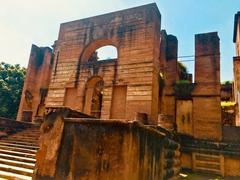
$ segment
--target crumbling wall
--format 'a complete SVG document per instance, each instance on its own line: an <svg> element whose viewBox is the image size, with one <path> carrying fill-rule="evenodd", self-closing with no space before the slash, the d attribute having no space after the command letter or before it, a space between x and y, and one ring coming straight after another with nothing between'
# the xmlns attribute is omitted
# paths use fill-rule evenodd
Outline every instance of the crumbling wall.
<svg viewBox="0 0 240 180"><path fill-rule="evenodd" d="M15 120L6 118L0 117L0 138L5 137L9 135L13 134L19 131L21 131L28 128L32 127L33 125L29 123L27 123L16 121Z"/></svg>
<svg viewBox="0 0 240 180"><path fill-rule="evenodd" d="M26 76L24 83L21 99L18 111L17 120L22 121L26 121L31 122L38 118L42 118L44 113L45 105L45 99L47 95L48 88L50 80L52 67L52 51L50 48L46 47L37 47L36 45L32 45Z"/></svg>
<svg viewBox="0 0 240 180"><path fill-rule="evenodd" d="M240 56L240 11L235 14L234 23L234 27L233 42L235 43L236 47L236 56Z"/></svg>
<svg viewBox="0 0 240 180"><path fill-rule="evenodd" d="M198 139L192 138L194 137L183 135L185 136L179 136L181 144L181 151L182 155L181 156L182 168L191 169L196 172L202 172L214 174L218 174L222 176L227 177L226 179L236 178L240 178L239 164L240 166L240 151L239 138L236 136L231 137L230 135L236 133L236 129L232 127L225 127L225 133L229 133L223 141L213 141ZM232 133L230 133L231 131L232 129Z"/></svg>
<svg viewBox="0 0 240 180"><path fill-rule="evenodd" d="M167 35L166 40L166 50L165 48L166 54L166 64L164 68L165 68L164 87L163 91L162 108L161 113L167 115L171 116L174 120L175 118L175 110L176 112L175 105L175 98L173 88L174 83L178 80L177 66L178 46L178 42L176 37L172 35Z"/></svg>
<svg viewBox="0 0 240 180"><path fill-rule="evenodd" d="M236 105L236 125L239 126L240 126L240 110L239 106L240 100L240 12L239 12L235 14L234 23L234 27L233 42L235 43L236 49L236 57L233 57L233 63L234 81L234 94Z"/></svg>
<svg viewBox="0 0 240 180"><path fill-rule="evenodd" d="M126 98L124 119L134 119L136 112L148 113L151 124L157 124L158 104L158 86L157 81L159 70L158 66L159 62L159 53L161 16L155 3L147 5L121 11L61 24L58 39L55 43L54 47L55 57L55 63L47 99L47 107L66 106L76 110L84 112L85 107L88 103L85 98L85 92L87 81L95 76L101 77L104 82L103 96L101 118L111 119L111 110L113 105L112 100L115 86L127 86ZM106 61L103 63L98 63L92 66L88 60L96 49L106 45L112 45L116 47L118 51L118 57L116 60ZM67 96L74 101L69 102L66 98Z"/></svg>
<svg viewBox="0 0 240 180"><path fill-rule="evenodd" d="M35 174L33 179L130 179L134 180L143 179L168 179L172 177L178 177L180 169L180 157L179 144L174 141L171 137L160 131L154 128L145 126L138 123L129 123L122 121L101 120L81 118L73 118L55 113L58 111L46 117L45 121L42 126L42 132L40 140L40 148L37 154L37 160L35 168Z"/></svg>
<svg viewBox="0 0 240 180"><path fill-rule="evenodd" d="M180 100L180 99L176 101L176 120L177 132L183 134L192 135L193 137L193 112L192 114L193 108L193 101L191 100Z"/></svg>
<svg viewBox="0 0 240 180"><path fill-rule="evenodd" d="M193 104L194 136L195 138L217 140L221 140L222 136L221 108L220 99L220 59L219 38L217 32L210 33L200 34L195 35L195 85L194 90L192 94L193 98Z"/></svg>

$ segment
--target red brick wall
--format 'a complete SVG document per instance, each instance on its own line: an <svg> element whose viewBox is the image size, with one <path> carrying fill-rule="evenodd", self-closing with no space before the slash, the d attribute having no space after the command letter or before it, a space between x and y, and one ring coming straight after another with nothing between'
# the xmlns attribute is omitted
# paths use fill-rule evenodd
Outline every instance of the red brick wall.
<svg viewBox="0 0 240 180"><path fill-rule="evenodd" d="M77 88L77 92L73 98L77 103L73 102L74 106L67 103L70 108L84 112L85 100L85 89L87 81L94 75L100 76L104 80L102 118L110 119L113 86L123 85L127 86L126 109L126 119L133 119L136 112L148 113L152 123L157 123L158 105L158 84L154 84L158 78L159 68L159 55L160 33L160 14L155 3L148 5L116 12L76 21L61 24L59 35L58 39L55 44L55 54L59 54L55 58L55 66L52 75L47 101L47 107L58 106L64 106L66 92L66 88ZM111 62L102 64L99 67L97 74L93 74L92 69L85 65L93 52L98 48L105 45L114 45L118 51L117 65Z"/></svg>
<svg viewBox="0 0 240 180"><path fill-rule="evenodd" d="M24 111L31 112L32 116L31 117L32 121L36 118L34 117L38 115L42 116L44 114L37 114L38 109L41 101L40 89L48 89L49 84L51 75L52 67L51 61L52 59L52 51L50 48L46 47L43 48L32 45L26 77L24 81L24 85L23 89L20 103L17 118L17 120L24 120L23 117L23 113ZM26 91L28 91L32 97L29 103L26 100L26 96L25 98Z"/></svg>

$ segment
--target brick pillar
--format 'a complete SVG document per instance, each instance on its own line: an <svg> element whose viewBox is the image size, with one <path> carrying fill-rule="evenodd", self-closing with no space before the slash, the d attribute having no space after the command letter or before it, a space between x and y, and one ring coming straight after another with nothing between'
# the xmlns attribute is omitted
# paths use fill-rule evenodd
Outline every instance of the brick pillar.
<svg viewBox="0 0 240 180"><path fill-rule="evenodd" d="M165 83L163 95L163 100L162 113L166 115L170 115L171 117L175 119L175 98L173 92L173 85L176 81L178 79L177 70L177 61L178 41L176 37L172 35L168 35L167 37L166 54L166 71L164 83Z"/></svg>
<svg viewBox="0 0 240 180"><path fill-rule="evenodd" d="M193 103L194 137L197 138L204 139L221 140L222 134L221 112L220 89L220 61L219 38L217 32L210 33L200 34L195 35L195 88L193 94Z"/></svg>
<svg viewBox="0 0 240 180"><path fill-rule="evenodd" d="M20 121L34 121L35 116L40 115L36 113L40 112L39 111L39 106L40 104L43 109L44 103L45 102L41 102L41 97L42 99L40 92L42 90L47 90L47 89L49 85L51 72L52 68L52 64L51 60L52 56L52 51L50 48L46 47L37 47L36 45L32 45L27 72L23 87L21 99L18 111L17 120Z"/></svg>
<svg viewBox="0 0 240 180"><path fill-rule="evenodd" d="M240 107L239 105L240 101L239 103L240 95L240 56L238 56L233 58L233 63L234 79L234 97L236 104L237 108L236 109L236 124L234 125L240 126Z"/></svg>
<svg viewBox="0 0 240 180"><path fill-rule="evenodd" d="M104 87L103 94L102 106L101 115L101 119L110 119L111 111L111 107L112 97L113 87L111 86L107 86L109 87Z"/></svg>

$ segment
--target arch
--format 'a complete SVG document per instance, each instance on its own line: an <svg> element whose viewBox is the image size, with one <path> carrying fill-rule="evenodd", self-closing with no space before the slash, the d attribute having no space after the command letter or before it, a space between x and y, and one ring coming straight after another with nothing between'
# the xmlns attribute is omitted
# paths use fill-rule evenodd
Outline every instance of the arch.
<svg viewBox="0 0 240 180"><path fill-rule="evenodd" d="M98 39L100 40L96 40L88 44L83 51L80 57L80 62L82 63L86 63L94 52L98 49L104 46L108 46L108 45L116 47L117 51L117 55L118 53L119 55L118 50L117 44L112 41L108 39Z"/></svg>
<svg viewBox="0 0 240 180"><path fill-rule="evenodd" d="M93 77L89 78L86 84L86 88L94 88L95 84L100 81L103 81L102 77L98 76L91 76Z"/></svg>
<svg viewBox="0 0 240 180"><path fill-rule="evenodd" d="M97 118L100 118L101 114L102 103L103 89L103 85L104 83L102 78L98 76L93 76L88 80L86 84L85 95L85 100L84 111L85 113L93 116Z"/></svg>
<svg viewBox="0 0 240 180"><path fill-rule="evenodd" d="M107 46L103 46L97 49L96 50L98 59L96 60L101 61L115 59L117 59L118 56L117 49L115 46L109 45L105 45Z"/></svg>

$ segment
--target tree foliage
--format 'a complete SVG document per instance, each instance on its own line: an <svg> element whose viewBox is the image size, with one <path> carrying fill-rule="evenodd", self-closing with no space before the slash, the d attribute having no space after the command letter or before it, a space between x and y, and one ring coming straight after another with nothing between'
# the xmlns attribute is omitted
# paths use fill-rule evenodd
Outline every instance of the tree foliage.
<svg viewBox="0 0 240 180"><path fill-rule="evenodd" d="M26 69L18 64L14 65L6 64L8 63L1 62L0 65L0 117L12 118L15 119L17 114L18 108L20 101L23 85L26 72Z"/></svg>

